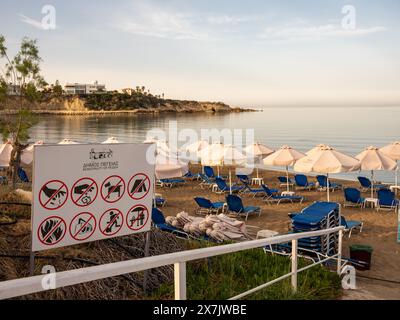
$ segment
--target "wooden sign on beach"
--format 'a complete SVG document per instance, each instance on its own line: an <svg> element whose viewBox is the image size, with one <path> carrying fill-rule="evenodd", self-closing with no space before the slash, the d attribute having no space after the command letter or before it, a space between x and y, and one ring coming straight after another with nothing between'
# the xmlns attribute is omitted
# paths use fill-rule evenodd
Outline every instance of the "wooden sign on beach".
<svg viewBox="0 0 400 320"><path fill-rule="evenodd" d="M147 156L150 152L150 145L146 144L97 144L95 145L49 145L37 146L34 151L33 183L32 232L32 251L34 252L62 247L149 231L151 226L151 213L154 189L154 166L148 162Z"/></svg>

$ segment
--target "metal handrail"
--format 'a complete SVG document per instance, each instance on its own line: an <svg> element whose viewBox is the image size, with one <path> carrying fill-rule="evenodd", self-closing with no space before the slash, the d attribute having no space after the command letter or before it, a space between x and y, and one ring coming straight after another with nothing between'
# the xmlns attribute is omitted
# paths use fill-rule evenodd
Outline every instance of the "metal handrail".
<svg viewBox="0 0 400 320"><path fill-rule="evenodd" d="M282 235L270 238L212 247L185 251L119 262L84 268L55 273L55 284L54 289L75 285L131 273L143 271L169 265L174 265L175 269L175 298L178 300L186 300L186 262L208 258L241 251L269 246L282 243L292 242L292 273L291 271L293 289L297 290L297 248L297 244L299 239L321 236L339 232L339 252L336 259L338 260L338 273L340 270L342 247L342 236L344 227L335 227L337 228L302 233ZM41 284L48 279L49 274L0 282L0 299L6 299L50 290Z"/></svg>

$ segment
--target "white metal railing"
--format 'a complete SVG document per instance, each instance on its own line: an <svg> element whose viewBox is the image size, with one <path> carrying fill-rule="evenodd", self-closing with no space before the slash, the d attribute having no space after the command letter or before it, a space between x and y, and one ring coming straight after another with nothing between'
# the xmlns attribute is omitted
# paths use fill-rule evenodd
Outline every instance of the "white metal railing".
<svg viewBox="0 0 400 320"><path fill-rule="evenodd" d="M175 300L186 300L186 263L190 261L202 259L252 249L265 247L282 243L292 242L292 261L291 272L279 278L232 298L232 300L241 298L287 278L291 277L292 290L297 291L297 279L298 273L329 260L337 260L337 271L340 275L342 252L342 240L344 227L336 227L336 228L311 232L283 235L270 238L232 244L199 249L143 258L66 271L55 273L55 289L93 281L147 270L169 265L174 265ZM297 269L298 263L298 240L300 239L328 235L334 233L339 233L339 239L338 254L313 264L301 269ZM0 282L0 299L7 299L50 290L43 287L42 283L49 275L41 275L32 277Z"/></svg>

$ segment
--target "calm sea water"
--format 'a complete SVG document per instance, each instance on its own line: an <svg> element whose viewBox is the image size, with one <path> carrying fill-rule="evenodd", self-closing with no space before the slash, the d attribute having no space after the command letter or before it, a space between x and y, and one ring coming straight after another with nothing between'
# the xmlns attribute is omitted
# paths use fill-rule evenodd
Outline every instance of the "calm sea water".
<svg viewBox="0 0 400 320"><path fill-rule="evenodd" d="M200 133L201 129L223 128L234 129L255 129L255 140L274 148L278 148L283 145L290 145L300 151L305 152L322 142L354 156L358 154L365 148L372 145L380 147L400 139L400 107L326 107L322 108L310 107L277 107L275 108L265 108L262 112L248 113L237 113L216 115L208 114L167 114L159 116L146 115L132 116L92 116L86 117L64 116L43 116L39 124L31 130L31 141L43 140L47 143L57 143L66 137L79 142L101 142L112 136L123 142L143 142L149 130L156 128L167 129L170 121L178 121L178 129L192 128ZM385 182L394 182L394 173L388 172L376 172L376 178ZM351 173L337 176L341 178L354 179L360 173Z"/></svg>

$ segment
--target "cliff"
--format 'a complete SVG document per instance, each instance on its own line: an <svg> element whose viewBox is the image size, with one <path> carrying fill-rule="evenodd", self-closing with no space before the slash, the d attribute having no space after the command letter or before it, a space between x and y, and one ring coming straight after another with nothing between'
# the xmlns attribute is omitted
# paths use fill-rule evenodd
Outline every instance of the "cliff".
<svg viewBox="0 0 400 320"><path fill-rule="evenodd" d="M215 113L252 111L239 108L233 108L221 102L204 102L162 99L149 95L139 94L131 95L116 93L106 93L102 94L69 96L48 96L42 97L36 102L24 102L24 107L35 113L46 114L101 114L134 113L138 114L143 113L159 113L170 112L189 113L204 112ZM19 108L19 100L15 97L7 99L7 103L0 103L0 113L14 113Z"/></svg>

